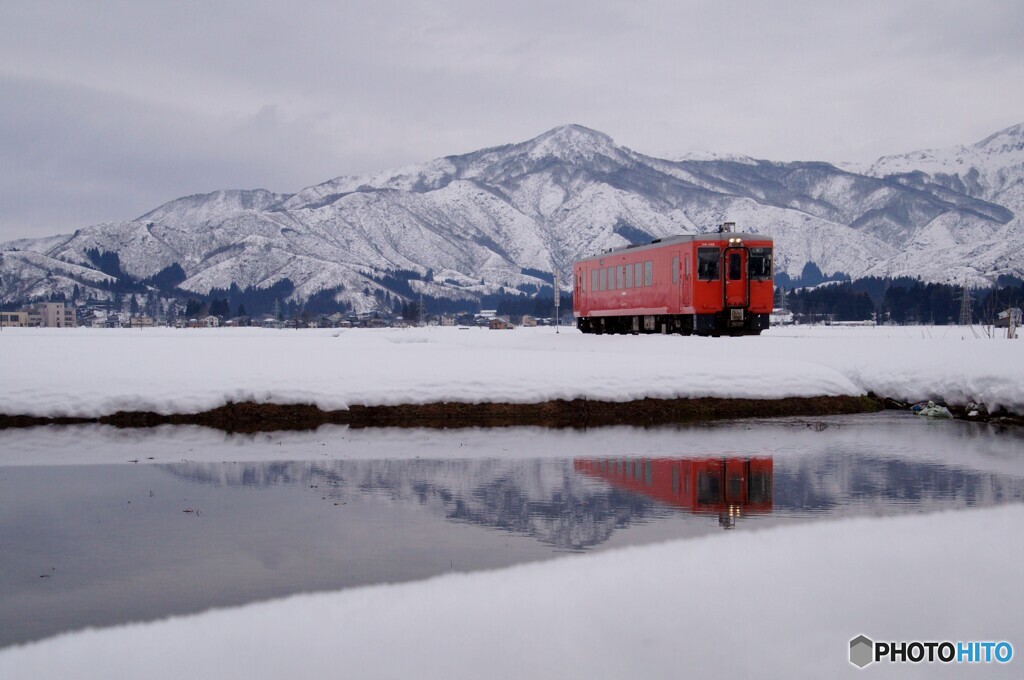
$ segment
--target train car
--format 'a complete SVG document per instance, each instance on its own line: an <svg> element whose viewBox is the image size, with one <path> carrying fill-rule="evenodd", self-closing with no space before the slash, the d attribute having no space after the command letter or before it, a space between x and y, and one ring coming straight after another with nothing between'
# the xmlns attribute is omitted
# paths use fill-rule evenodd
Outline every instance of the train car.
<svg viewBox="0 0 1024 680"><path fill-rule="evenodd" d="M751 233L735 233L733 223L725 223L714 233L668 237L643 244L614 249L574 263L574 314L578 328L585 333L673 333L709 335L757 335L768 327L774 299L773 276L773 242L770 237Z"/></svg>
<svg viewBox="0 0 1024 680"><path fill-rule="evenodd" d="M731 457L727 458L681 459L609 458L579 458L574 460L574 471L606 481L616 487L646 496L660 502L690 513L717 515L723 528L732 528L737 518L746 515L767 514L773 511L773 459L769 457Z"/></svg>

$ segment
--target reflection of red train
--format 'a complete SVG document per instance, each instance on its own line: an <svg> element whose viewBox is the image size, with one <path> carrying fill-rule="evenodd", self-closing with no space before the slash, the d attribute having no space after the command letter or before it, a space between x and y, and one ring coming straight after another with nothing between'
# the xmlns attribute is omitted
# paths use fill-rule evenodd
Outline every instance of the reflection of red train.
<svg viewBox="0 0 1024 680"><path fill-rule="evenodd" d="M723 526L730 528L741 514L771 513L772 509L773 462L772 458L738 458L677 459L651 459L633 458L611 459L575 459L573 468L578 472L605 480L617 487L642 494L660 502L694 513L717 514Z"/></svg>
<svg viewBox="0 0 1024 680"><path fill-rule="evenodd" d="M763 235L732 232L732 223L726 223L718 233L677 236L655 240L650 243L619 248L576 262L574 266L574 313L579 329L586 333L658 333L756 335L766 328L773 304L772 239Z"/></svg>

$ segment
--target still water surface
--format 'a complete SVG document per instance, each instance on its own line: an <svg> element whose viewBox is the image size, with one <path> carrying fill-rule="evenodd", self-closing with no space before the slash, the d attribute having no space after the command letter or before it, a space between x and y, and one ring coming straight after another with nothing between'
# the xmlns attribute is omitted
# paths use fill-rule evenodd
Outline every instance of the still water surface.
<svg viewBox="0 0 1024 680"><path fill-rule="evenodd" d="M420 579L452 571L487 569L574 553L811 521L835 521L843 517L933 512L1024 501L1024 439L1021 432L957 422L933 422L899 413L814 420L787 419L684 428L610 428L587 431L524 429L431 431L322 429L316 432L233 436L193 427L126 432L102 427L33 429L0 434L0 646L37 639L68 630L159 618L297 593Z"/></svg>

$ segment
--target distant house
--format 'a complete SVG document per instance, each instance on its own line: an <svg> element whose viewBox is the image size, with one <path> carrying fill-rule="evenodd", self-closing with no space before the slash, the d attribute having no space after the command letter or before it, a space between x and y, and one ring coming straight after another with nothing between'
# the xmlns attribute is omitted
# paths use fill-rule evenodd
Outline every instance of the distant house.
<svg viewBox="0 0 1024 680"><path fill-rule="evenodd" d="M507 319L503 317L496 317L491 319L488 325L490 329L494 330L501 329L514 329L513 324Z"/></svg>
<svg viewBox="0 0 1024 680"><path fill-rule="evenodd" d="M478 316L489 320L490 319L495 318L497 314L497 310L483 310L483 309L479 312Z"/></svg>
<svg viewBox="0 0 1024 680"><path fill-rule="evenodd" d="M535 317L528 315L523 315L521 325L525 327L537 327L537 320Z"/></svg>
<svg viewBox="0 0 1024 680"><path fill-rule="evenodd" d="M1011 324L1015 327L1020 327L1022 324L1022 308L1013 307L998 313L997 319L995 323L995 327L1004 328L1008 328Z"/></svg>
<svg viewBox="0 0 1024 680"><path fill-rule="evenodd" d="M217 316L209 315L199 319L199 325L203 327L210 328L215 328L220 326L220 320Z"/></svg>
<svg viewBox="0 0 1024 680"><path fill-rule="evenodd" d="M132 317L129 320L129 326L133 328L149 328L154 326L154 322L153 318L146 315L142 315L138 316Z"/></svg>
<svg viewBox="0 0 1024 680"><path fill-rule="evenodd" d="M78 321L78 325L85 327L98 328L105 328L107 315L105 312L98 310L92 310L84 313Z"/></svg>

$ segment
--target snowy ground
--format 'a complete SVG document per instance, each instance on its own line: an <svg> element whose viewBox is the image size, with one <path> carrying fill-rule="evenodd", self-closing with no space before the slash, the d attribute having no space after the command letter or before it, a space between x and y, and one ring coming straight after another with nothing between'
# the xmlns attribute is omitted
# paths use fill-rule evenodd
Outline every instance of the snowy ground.
<svg viewBox="0 0 1024 680"><path fill-rule="evenodd" d="M569 328L556 335L551 328L498 331L434 327L417 329L343 330L185 329L4 329L0 336L0 413L12 415L97 417L122 410L187 413L211 409L230 402L314 403L325 409L342 409L352 404L375 405L448 401L521 403L582 397L623 401L647 397L779 397L875 394L911 401L933 398L961 404L971 401L1024 413L1024 342L986 338L977 328L945 327L796 327L773 329L761 337L708 338L669 336L588 336Z"/></svg>
<svg viewBox="0 0 1024 680"><path fill-rule="evenodd" d="M876 665L861 672L848 663L848 640L862 633L875 640L1008 640L1016 647L1010 664L954 669L972 675L1019 677L1024 592L1018 581L1024 543L1010 538L1024 520L1024 506L894 518L845 520L681 541L478 573L449 575L425 581L296 597L145 624L79 632L0 652L0 678L272 678L293 677L424 678L667 678L690 677L827 678L870 672L887 677L930 677L945 669L930 664Z"/></svg>

